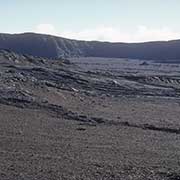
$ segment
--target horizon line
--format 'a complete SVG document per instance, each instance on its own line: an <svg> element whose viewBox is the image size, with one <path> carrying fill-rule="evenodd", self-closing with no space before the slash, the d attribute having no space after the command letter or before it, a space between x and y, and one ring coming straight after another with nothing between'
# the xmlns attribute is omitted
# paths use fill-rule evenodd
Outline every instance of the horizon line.
<svg viewBox="0 0 180 180"><path fill-rule="evenodd" d="M75 41L93 42L111 43L116 44L136 44L151 43L166 42L176 41L180 40L180 38L178 39L173 39L173 38L170 40L153 40L147 41L131 42L119 41L115 42L106 40L103 41L99 40L91 40L77 39L65 37L60 36L46 33L42 33L30 31L26 31L26 32L8 33L6 33L0 32L0 35L16 35L31 34L37 35L52 36L58 38L59 38Z"/></svg>

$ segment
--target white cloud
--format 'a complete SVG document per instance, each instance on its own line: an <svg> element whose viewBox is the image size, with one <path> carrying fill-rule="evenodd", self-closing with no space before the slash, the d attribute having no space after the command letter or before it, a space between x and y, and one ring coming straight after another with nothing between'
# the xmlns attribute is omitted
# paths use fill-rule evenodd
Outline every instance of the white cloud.
<svg viewBox="0 0 180 180"><path fill-rule="evenodd" d="M68 38L80 40L96 40L101 41L122 42L137 42L154 41L165 40L180 39L180 32L176 32L172 29L166 27L160 28L151 28L144 26L138 26L134 29L133 33L129 32L121 31L119 28L102 26L95 28L90 29L86 29L79 31L60 31L55 28L52 24L41 24L36 27L35 32L40 33L50 34Z"/></svg>
<svg viewBox="0 0 180 180"><path fill-rule="evenodd" d="M40 24L35 28L35 32L37 33L48 34L56 35L57 33L55 27L51 24Z"/></svg>
<svg viewBox="0 0 180 180"><path fill-rule="evenodd" d="M105 27L101 26L103 27L99 27L92 29L87 29L77 32L70 32L72 31L67 32L63 32L63 34L66 38L67 37L75 39L91 40L106 41L111 41L115 42L122 41L130 41L130 34L128 34L124 33L119 30L115 28L109 27Z"/></svg>
<svg viewBox="0 0 180 180"><path fill-rule="evenodd" d="M165 40L180 39L180 32L177 32L172 29L167 27L159 28L149 28L145 26L138 26L137 31L137 33L135 35L135 41L139 41L137 40L144 41L148 41L161 40Z"/></svg>

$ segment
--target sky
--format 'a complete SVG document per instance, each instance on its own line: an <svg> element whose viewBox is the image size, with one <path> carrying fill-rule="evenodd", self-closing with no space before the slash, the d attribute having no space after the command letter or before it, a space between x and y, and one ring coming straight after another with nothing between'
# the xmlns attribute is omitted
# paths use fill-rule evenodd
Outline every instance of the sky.
<svg viewBox="0 0 180 180"><path fill-rule="evenodd" d="M165 40L180 39L180 0L32 0L28 1L22 0L0 0L0 33L16 33L31 32L56 35L72 39L108 41L115 42L139 42Z"/></svg>

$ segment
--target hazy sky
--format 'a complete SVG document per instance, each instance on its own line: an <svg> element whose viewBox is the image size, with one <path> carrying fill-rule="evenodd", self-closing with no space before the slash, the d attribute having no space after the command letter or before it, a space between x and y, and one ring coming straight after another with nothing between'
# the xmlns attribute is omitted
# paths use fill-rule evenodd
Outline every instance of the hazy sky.
<svg viewBox="0 0 180 180"><path fill-rule="evenodd" d="M137 42L144 41L159 40L180 39L180 0L28 0L0 0L0 32L7 33L36 32L63 36L69 38L89 40L114 41Z"/></svg>

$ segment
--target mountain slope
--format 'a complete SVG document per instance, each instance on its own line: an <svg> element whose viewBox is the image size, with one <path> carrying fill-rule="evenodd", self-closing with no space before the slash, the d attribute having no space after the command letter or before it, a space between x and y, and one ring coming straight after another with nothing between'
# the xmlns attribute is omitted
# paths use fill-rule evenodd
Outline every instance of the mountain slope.
<svg viewBox="0 0 180 180"><path fill-rule="evenodd" d="M155 60L167 60L171 59L176 60L180 59L180 40L168 41L151 42L141 43L115 43L92 41L82 41L72 40L54 36L31 33L26 33L22 34L0 34L0 49L8 49L14 51L18 53L27 54L35 56L50 58L71 57L100 57L123 58L142 59Z"/></svg>

